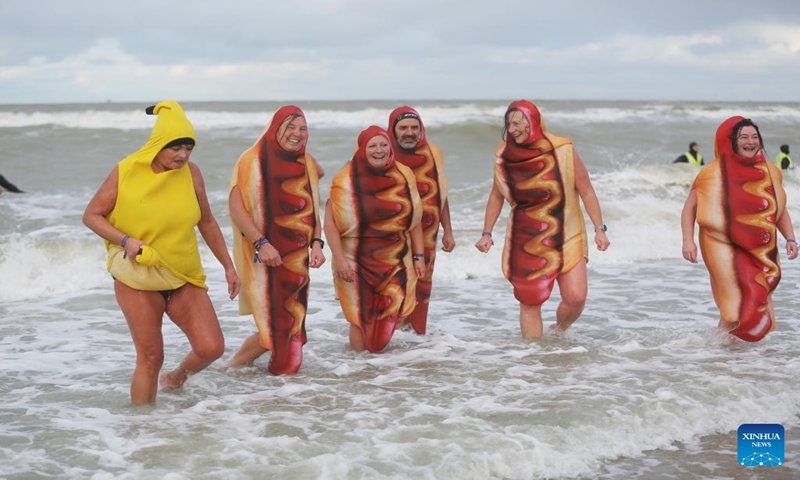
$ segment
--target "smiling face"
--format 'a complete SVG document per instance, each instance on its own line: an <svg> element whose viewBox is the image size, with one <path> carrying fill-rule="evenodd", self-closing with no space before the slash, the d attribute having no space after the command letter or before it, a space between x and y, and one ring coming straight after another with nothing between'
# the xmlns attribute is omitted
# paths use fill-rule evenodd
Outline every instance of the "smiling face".
<svg viewBox="0 0 800 480"><path fill-rule="evenodd" d="M277 132L278 145L286 151L291 152L295 152L299 150L304 146L308 139L308 130L306 121L304 117L293 115L285 120L280 126Z"/></svg>
<svg viewBox="0 0 800 480"><path fill-rule="evenodd" d="M420 139L421 129L420 122L414 118L407 118L400 121L395 125L394 132L395 137L398 143L403 149L410 150L416 147Z"/></svg>
<svg viewBox="0 0 800 480"><path fill-rule="evenodd" d="M524 114L518 110L514 110L509 113L506 126L507 132L516 144L523 144L530 136L531 129L530 124Z"/></svg>
<svg viewBox="0 0 800 480"><path fill-rule="evenodd" d="M383 168L391 161L391 147L388 139L382 135L376 135L368 141L365 147L365 155L368 162L375 168Z"/></svg>
<svg viewBox="0 0 800 480"><path fill-rule="evenodd" d="M174 146L162 149L156 156L152 163L152 168L154 172L158 173L170 170L175 170L180 168L188 162L194 147L193 145L176 145Z"/></svg>
<svg viewBox="0 0 800 480"><path fill-rule="evenodd" d="M740 129L735 141L736 148L735 150L737 154L747 158L752 158L761 150L761 140L755 127L751 126L745 126Z"/></svg>

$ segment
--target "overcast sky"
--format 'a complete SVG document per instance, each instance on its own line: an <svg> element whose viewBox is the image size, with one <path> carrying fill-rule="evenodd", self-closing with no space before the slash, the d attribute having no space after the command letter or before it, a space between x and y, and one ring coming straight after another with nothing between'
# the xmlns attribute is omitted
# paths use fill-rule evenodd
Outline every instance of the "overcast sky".
<svg viewBox="0 0 800 480"><path fill-rule="evenodd" d="M536 99L786 101L800 101L800 1L668 0L659 2L615 0L461 0L243 0L191 1L0 0L0 103L139 101L172 98L182 101L213 100L418 99L501 99L526 97Z"/></svg>

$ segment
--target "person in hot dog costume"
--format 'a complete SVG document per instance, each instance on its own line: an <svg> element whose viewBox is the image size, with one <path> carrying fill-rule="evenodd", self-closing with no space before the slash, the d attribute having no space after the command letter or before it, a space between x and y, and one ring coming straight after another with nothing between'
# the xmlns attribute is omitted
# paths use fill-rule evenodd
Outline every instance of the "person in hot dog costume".
<svg viewBox="0 0 800 480"><path fill-rule="evenodd" d="M693 263L697 263L697 246L694 240L695 221L699 226L699 242L703 260L709 272L712 293L720 312L719 327L743 340L751 342L759 341L776 326L772 295L781 278L777 237L778 230L786 239L786 249L789 259L797 258L798 248L786 203L780 169L764 158L763 143L758 127L750 120L736 115L721 124L716 133L715 150L717 161L703 167L696 178L684 206L681 218L683 241L682 253L685 259Z"/></svg>
<svg viewBox="0 0 800 480"><path fill-rule="evenodd" d="M417 334L426 334L428 311L431 295L436 254L437 240L440 224L443 230L442 251L452 252L456 244L452 231L449 203L447 196L447 178L444 171L444 160L441 150L427 139L426 131L419 113L411 107L402 106L393 110L390 115L388 132L391 138L396 161L408 166L414 174L423 208L422 225L426 266L426 277L418 279L416 290L417 306L408 318L409 323Z"/></svg>
<svg viewBox="0 0 800 480"><path fill-rule="evenodd" d="M609 246L600 206L585 166L568 138L558 137L548 132L538 108L531 101L521 100L510 103L505 116L504 141L495 152L494 182L486 207L483 233L475 248L485 253L493 246L492 231L506 200L511 206L502 259L503 274L513 284L515 297L520 303L520 325L523 339L539 338L543 335L541 306L550 296L554 283L558 281L561 300L556 312L556 322L551 328L559 332L565 332L583 311L588 290L587 273L588 243L579 198L583 201L587 213L594 225L594 240L598 250L605 251Z"/></svg>
<svg viewBox="0 0 800 480"><path fill-rule="evenodd" d="M258 331L246 339L238 351L228 363L230 367L249 365L270 350L269 372L276 375L297 373L302 363L302 349L307 340L305 326L309 285L309 268L319 268L325 261L318 208L319 201L318 186L319 176L316 161L305 151L309 135L305 115L299 107L288 105L278 109L259 140L241 155L233 170L230 186L229 204L234 240L234 260L242 277L244 294L240 296L240 314L252 314Z"/></svg>
<svg viewBox="0 0 800 480"><path fill-rule="evenodd" d="M423 236L421 221L423 209L413 171L395 160L389 133L377 126L371 126L360 133L357 141L358 147L352 159L333 177L325 215L324 231L331 250L335 290L345 317L350 324L350 345L353 350L376 352L383 350L391 339L396 328L403 323L414 310L416 303L415 289L418 278L424 278L426 271Z"/></svg>

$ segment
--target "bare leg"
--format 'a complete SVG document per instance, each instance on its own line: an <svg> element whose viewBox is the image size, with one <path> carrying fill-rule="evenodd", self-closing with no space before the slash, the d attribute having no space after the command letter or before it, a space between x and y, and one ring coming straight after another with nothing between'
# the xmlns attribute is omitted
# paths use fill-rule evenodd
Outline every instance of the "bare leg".
<svg viewBox="0 0 800 480"><path fill-rule="evenodd" d="M568 272L561 275L557 279L562 300L557 308L556 315L556 324L551 327L560 333L565 332L580 316L584 308L588 291L586 261L582 258L577 265Z"/></svg>
<svg viewBox="0 0 800 480"><path fill-rule="evenodd" d="M236 367L253 365L254 361L269 350L260 345L260 335L257 332L246 339L239 349L226 365L229 367Z"/></svg>
<svg viewBox="0 0 800 480"><path fill-rule="evenodd" d="M215 311L206 291L191 284L186 284L173 293L167 305L167 313L175 324L185 333L192 349L189 353L173 371L161 375L162 388L166 390L181 389L189 375L199 372L222 356L224 352L224 338Z"/></svg>
<svg viewBox="0 0 800 480"><path fill-rule="evenodd" d="M132 405L150 404L155 403L158 384L158 375L164 360L163 339L161 330L163 315L166 309L166 302L160 293L137 290L127 286L119 281L115 281L114 286L117 301L126 319L136 351L136 365L131 382L130 392Z"/></svg>
<svg viewBox="0 0 800 480"><path fill-rule="evenodd" d="M523 339L537 339L542 337L543 333L541 310L541 305L525 305L520 302L520 326Z"/></svg>
<svg viewBox="0 0 800 480"><path fill-rule="evenodd" d="M366 350L366 345L361 331L359 327L351 324L349 334L350 346L352 350L358 351L362 351Z"/></svg>
<svg viewBox="0 0 800 480"><path fill-rule="evenodd" d="M719 329L724 332L728 332L738 326L738 322L728 322L720 318L718 325Z"/></svg>

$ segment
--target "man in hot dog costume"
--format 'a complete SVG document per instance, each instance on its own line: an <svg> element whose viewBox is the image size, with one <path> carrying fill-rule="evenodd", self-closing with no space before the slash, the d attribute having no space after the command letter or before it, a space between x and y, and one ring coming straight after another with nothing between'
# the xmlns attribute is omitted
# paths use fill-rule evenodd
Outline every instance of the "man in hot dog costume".
<svg viewBox="0 0 800 480"><path fill-rule="evenodd" d="M427 270L425 277L418 279L416 290L417 305L407 320L416 333L426 334L428 310L432 287L432 280L435 263L437 239L440 223L443 229L442 244L442 251L451 252L455 246L450 217L450 212L447 194L447 180L444 170L444 162L441 150L427 139L422 119L416 110L407 106L401 106L392 111L389 117L389 131L396 160L411 169L417 181L417 187L422 201L422 226Z"/></svg>
<svg viewBox="0 0 800 480"><path fill-rule="evenodd" d="M758 128L751 120L736 116L724 121L717 130L715 141L716 160L701 169L686 200L681 219L684 258L693 263L697 263L697 247L694 241L694 221L699 225L699 242L704 262L709 270L712 293L720 312L720 328L746 341L754 342L760 340L776 326L772 295L781 278L777 240L778 230L786 239L786 249L789 259L797 258L798 248L786 203L780 169L765 160L763 153L763 143Z"/></svg>

